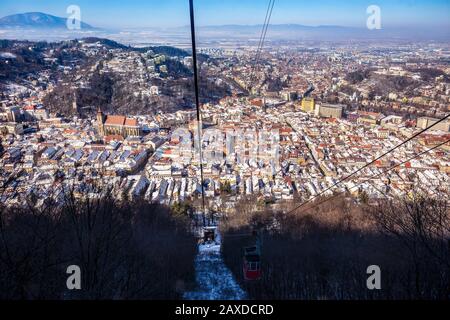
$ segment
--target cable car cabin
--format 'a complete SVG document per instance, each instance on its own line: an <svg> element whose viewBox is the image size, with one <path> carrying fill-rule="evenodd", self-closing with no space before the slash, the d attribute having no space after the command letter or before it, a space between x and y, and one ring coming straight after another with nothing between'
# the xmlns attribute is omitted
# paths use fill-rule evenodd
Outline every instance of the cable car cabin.
<svg viewBox="0 0 450 320"><path fill-rule="evenodd" d="M202 238L203 243L207 243L215 241L216 235L215 236L216 228L216 227L204 227L203 230L203 240Z"/></svg>
<svg viewBox="0 0 450 320"><path fill-rule="evenodd" d="M243 269L244 279L249 281L258 280L261 278L262 274L261 268L260 255L256 246L252 247L248 247L244 249L244 258Z"/></svg>

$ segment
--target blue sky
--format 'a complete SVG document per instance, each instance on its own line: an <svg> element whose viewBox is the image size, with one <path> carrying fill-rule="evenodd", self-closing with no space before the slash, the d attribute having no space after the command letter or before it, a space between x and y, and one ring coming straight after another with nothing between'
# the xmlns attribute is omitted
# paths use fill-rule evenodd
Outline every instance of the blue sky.
<svg viewBox="0 0 450 320"><path fill-rule="evenodd" d="M277 24L290 23L309 25L335 25L361 27L365 27L367 17L366 8L373 4L378 5L381 9L383 27L443 27L450 28L450 0L307 0L276 0L272 22ZM0 0L0 16L33 11L38 11L65 17L67 6L74 4L81 8L82 20L98 27L122 28L127 27L166 27L183 26L189 24L188 5L188 0L55 0ZM195 0L197 25L248 24L259 24L263 23L268 0Z"/></svg>

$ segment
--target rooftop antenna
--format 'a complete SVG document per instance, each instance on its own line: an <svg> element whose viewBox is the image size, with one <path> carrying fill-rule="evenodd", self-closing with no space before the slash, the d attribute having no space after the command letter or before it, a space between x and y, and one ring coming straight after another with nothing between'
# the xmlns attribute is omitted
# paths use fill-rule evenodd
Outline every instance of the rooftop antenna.
<svg viewBox="0 0 450 320"><path fill-rule="evenodd" d="M200 173L201 177L202 208L203 225L206 226L205 209L204 181L203 176L203 157L202 153L201 122L201 114L199 96L198 74L197 65L197 58L196 41L195 30L194 7L193 0L189 0L190 12L191 41L192 45L193 70L194 76L194 81L195 99L197 115L197 130L199 150Z"/></svg>

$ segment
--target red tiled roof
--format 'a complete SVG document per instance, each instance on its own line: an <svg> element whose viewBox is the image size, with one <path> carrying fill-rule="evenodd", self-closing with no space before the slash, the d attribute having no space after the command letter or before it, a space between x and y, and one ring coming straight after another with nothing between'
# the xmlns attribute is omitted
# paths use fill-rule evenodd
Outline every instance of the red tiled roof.
<svg viewBox="0 0 450 320"><path fill-rule="evenodd" d="M260 107L263 106L263 100L261 99L254 99L250 101L251 105L258 106Z"/></svg>
<svg viewBox="0 0 450 320"><path fill-rule="evenodd" d="M67 129L64 130L63 133L68 134L74 134L78 133L78 130L72 129L67 128Z"/></svg>
<svg viewBox="0 0 450 320"><path fill-rule="evenodd" d="M122 136L118 135L108 135L104 137L105 144L106 143L108 143L112 141L122 141L124 140Z"/></svg>
<svg viewBox="0 0 450 320"><path fill-rule="evenodd" d="M138 126L137 120L132 118L126 118L125 123L124 125L127 126L136 126L134 127Z"/></svg>
<svg viewBox="0 0 450 320"><path fill-rule="evenodd" d="M113 115L108 115L105 122L106 125L124 125L125 121L125 116Z"/></svg>

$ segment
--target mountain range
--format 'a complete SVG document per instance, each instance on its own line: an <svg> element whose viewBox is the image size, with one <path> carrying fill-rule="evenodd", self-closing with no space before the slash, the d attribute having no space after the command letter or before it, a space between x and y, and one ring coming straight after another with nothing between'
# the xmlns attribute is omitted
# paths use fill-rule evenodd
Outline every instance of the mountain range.
<svg viewBox="0 0 450 320"><path fill-rule="evenodd" d="M67 29L67 18L59 17L44 13L38 12L30 12L28 13L17 14L6 16L0 19L0 28L30 29ZM88 24L80 21L81 28L91 30L96 29Z"/></svg>
<svg viewBox="0 0 450 320"><path fill-rule="evenodd" d="M188 43L190 30L189 26L159 28L155 27L127 28L123 29L119 28L113 29L94 27L81 21L81 30L68 30L66 24L68 19L39 12L28 12L30 13L15 14L0 18L0 34L3 39L19 39L56 41L71 38L76 38L83 34L89 33L89 36L93 36L110 39L129 44L134 43L156 43L173 44L183 46ZM413 41L429 40L440 41L450 41L450 30L445 28L429 27L394 27L384 26L379 30L369 30L365 26L355 27L328 25L311 26L298 24L270 24L267 35L267 41L289 41L293 40L336 41L402 40ZM258 40L261 33L262 25L213 25L211 26L197 26L199 38L206 41L236 41L241 42ZM33 29L32 33L27 31Z"/></svg>

